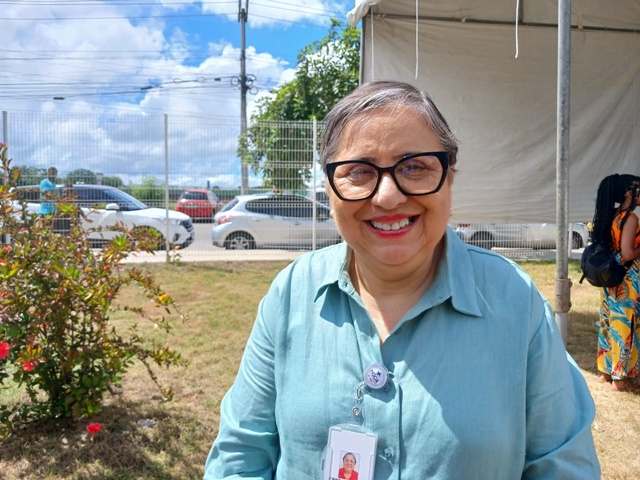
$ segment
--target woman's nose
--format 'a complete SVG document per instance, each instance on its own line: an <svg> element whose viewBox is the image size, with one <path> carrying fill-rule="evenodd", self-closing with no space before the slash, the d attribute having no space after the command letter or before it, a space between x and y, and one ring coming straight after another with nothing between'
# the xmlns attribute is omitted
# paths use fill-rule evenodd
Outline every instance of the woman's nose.
<svg viewBox="0 0 640 480"><path fill-rule="evenodd" d="M390 173L386 172L382 174L377 191L371 200L374 204L382 207L386 209L392 209L406 201L406 197L399 189Z"/></svg>

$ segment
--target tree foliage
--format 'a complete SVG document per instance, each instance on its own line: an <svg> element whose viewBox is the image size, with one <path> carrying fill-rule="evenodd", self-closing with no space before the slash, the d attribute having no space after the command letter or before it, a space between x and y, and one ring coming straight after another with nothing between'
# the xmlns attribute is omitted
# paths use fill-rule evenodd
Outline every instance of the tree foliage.
<svg viewBox="0 0 640 480"><path fill-rule="evenodd" d="M132 195L143 202L151 205L155 205L164 200L165 195L164 184L159 181L155 176L147 176L142 179L141 184L133 187L132 191Z"/></svg>
<svg viewBox="0 0 640 480"><path fill-rule="evenodd" d="M86 169L80 168L72 171L68 174L66 179L69 183L73 184L77 183L92 184L97 184L97 179L96 175L93 171Z"/></svg>
<svg viewBox="0 0 640 480"><path fill-rule="evenodd" d="M299 53L295 78L274 90L271 96L260 99L247 131L247 138L240 141L240 154L253 171L264 176L266 187L285 190L299 190L305 188L305 182L310 179L313 162L313 136L312 119L323 120L334 104L357 87L359 79L360 30L346 26L337 20L332 20L332 24L326 37L307 46Z"/></svg>
<svg viewBox="0 0 640 480"><path fill-rule="evenodd" d="M17 185L35 185L39 184L41 180L47 177L47 168L35 167L33 166L23 165L18 167L20 174L17 180ZM69 173L66 178L58 178L58 183L80 183L93 184L97 183L97 174L90 170L86 169L76 169ZM122 188L124 184L121 178L117 176L110 177L106 176L102 179L102 184L118 188ZM0 184L5 183L0 181Z"/></svg>
<svg viewBox="0 0 640 480"><path fill-rule="evenodd" d="M47 177L47 168L42 168L23 165L23 166L18 167L21 173L17 181L17 185L30 185L39 184L41 180Z"/></svg>
<svg viewBox="0 0 640 480"><path fill-rule="evenodd" d="M121 188L125 185L124 184L121 178L116 176L104 176L102 182L103 185L111 186L117 188Z"/></svg>

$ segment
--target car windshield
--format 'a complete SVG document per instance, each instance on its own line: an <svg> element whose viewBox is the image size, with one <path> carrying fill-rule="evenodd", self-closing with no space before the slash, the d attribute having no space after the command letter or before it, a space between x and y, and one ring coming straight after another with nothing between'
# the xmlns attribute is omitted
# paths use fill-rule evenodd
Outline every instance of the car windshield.
<svg viewBox="0 0 640 480"><path fill-rule="evenodd" d="M103 192L106 199L105 203L117 203L119 206L121 211L133 211L145 209L149 208L146 204L123 191L116 189L110 189Z"/></svg>
<svg viewBox="0 0 640 480"><path fill-rule="evenodd" d="M207 197L206 193L202 192L185 192L182 194L182 198L188 200L207 200L208 197Z"/></svg>
<svg viewBox="0 0 640 480"><path fill-rule="evenodd" d="M110 203L116 203L119 207L120 211L136 211L149 208L147 205L121 190L114 188L85 188L74 186L73 190L73 194L77 199L79 206L88 207L104 206Z"/></svg>

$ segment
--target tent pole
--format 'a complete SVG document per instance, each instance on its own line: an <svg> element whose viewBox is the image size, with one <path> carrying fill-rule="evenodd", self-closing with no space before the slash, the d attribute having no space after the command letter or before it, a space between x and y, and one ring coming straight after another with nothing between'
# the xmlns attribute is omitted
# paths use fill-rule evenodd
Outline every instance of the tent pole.
<svg viewBox="0 0 640 480"><path fill-rule="evenodd" d="M568 314L570 307L571 280L568 276L568 208L569 174L570 120L570 64L571 36L571 0L558 0L558 64L557 97L557 145L556 168L556 221L557 225L556 254L555 305L554 309L556 321L566 347L567 343L568 323Z"/></svg>

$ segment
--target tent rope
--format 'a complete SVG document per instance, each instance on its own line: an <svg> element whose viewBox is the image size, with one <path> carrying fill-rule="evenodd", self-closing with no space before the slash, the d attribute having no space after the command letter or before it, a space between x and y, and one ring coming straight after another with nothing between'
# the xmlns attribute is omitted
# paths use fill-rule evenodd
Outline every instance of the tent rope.
<svg viewBox="0 0 640 480"><path fill-rule="evenodd" d="M416 25L415 48L416 58L415 79L418 80L419 64L419 43L418 45L419 39L419 0L416 0L416 7L415 11Z"/></svg>
<svg viewBox="0 0 640 480"><path fill-rule="evenodd" d="M516 5L515 26L515 43L516 47L515 58L518 58L519 51L518 34L519 13L520 9L519 4L520 6L520 0L517 0Z"/></svg>
<svg viewBox="0 0 640 480"><path fill-rule="evenodd" d="M371 79L375 81L375 55L374 28L373 7L370 8L371 24L371 48L372 52L371 59Z"/></svg>

